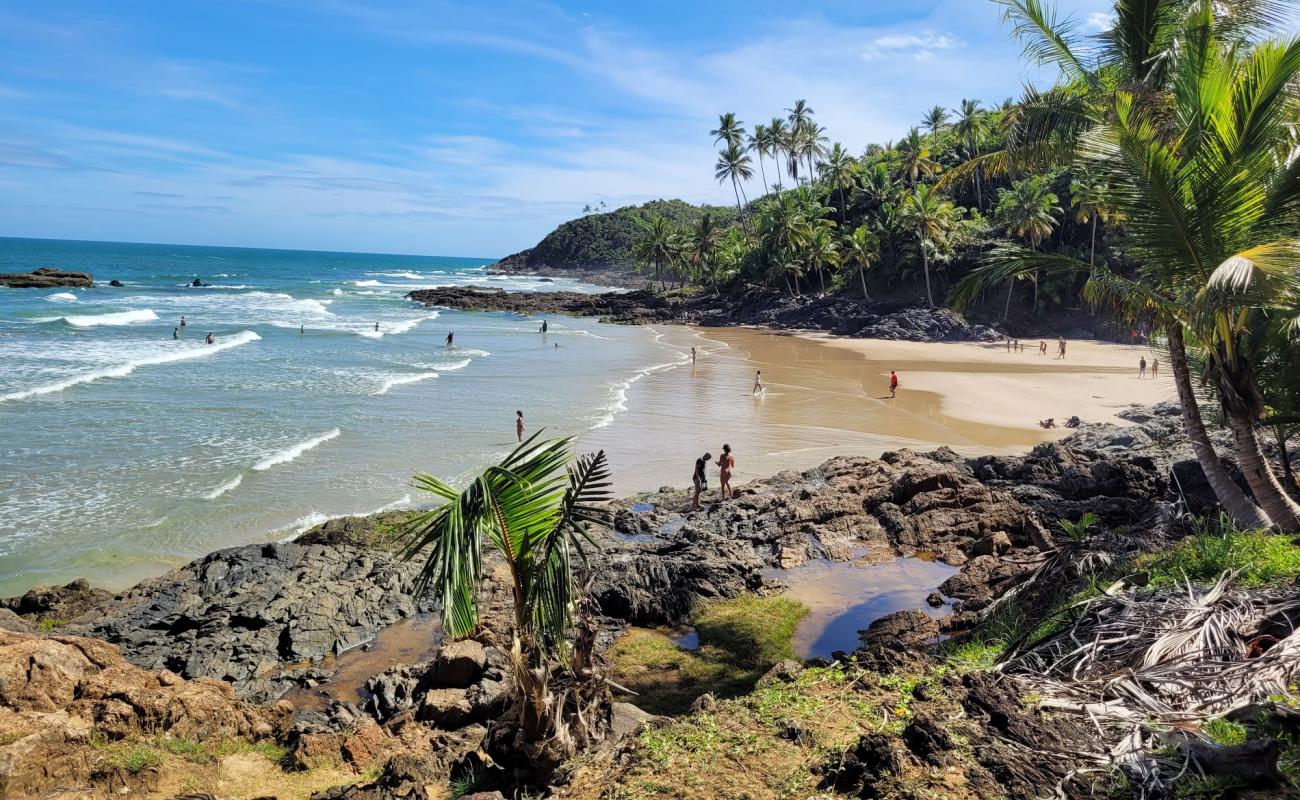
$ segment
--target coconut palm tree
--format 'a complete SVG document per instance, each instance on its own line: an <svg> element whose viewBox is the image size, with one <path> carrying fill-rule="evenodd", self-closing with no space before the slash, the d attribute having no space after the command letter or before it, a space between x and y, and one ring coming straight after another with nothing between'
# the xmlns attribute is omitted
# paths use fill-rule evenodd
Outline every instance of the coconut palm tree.
<svg viewBox="0 0 1300 800"><path fill-rule="evenodd" d="M814 109L807 105L806 100L798 99L792 107L785 109L790 126L790 140L792 144L791 158L795 160L799 156L808 156L813 146L812 141L816 139L818 129L813 122ZM812 166L809 162L808 173L810 180L812 173Z"/></svg>
<svg viewBox="0 0 1300 800"><path fill-rule="evenodd" d="M1034 176L1013 183L1012 188L1000 190L998 203L995 209L995 217L1009 235L1019 236L1029 241L1031 250L1036 250L1041 242L1051 235L1057 224L1056 216L1064 211L1058 206L1058 196L1050 191L1047 176ZM1037 273L1029 273L1026 277L1034 286L1033 311L1037 310L1038 288ZM1008 317L1014 282L1009 282L1004 319Z"/></svg>
<svg viewBox="0 0 1300 800"><path fill-rule="evenodd" d="M1266 42L1249 48L1240 44L1241 16L1226 24L1216 14L1221 5L1202 4L1179 16L1178 29L1161 45L1166 63L1142 74L1166 91L1159 103L1151 102L1147 84L1117 89L1080 142L1079 155L1111 189L1113 202L1126 221L1126 248L1140 264L1135 280L1124 279L1101 264L1088 265L1066 255L1006 249L959 287L955 299L964 303L979 286L1036 268L1088 273L1088 297L1127 313L1141 313L1165 330L1186 430L1202 469L1223 506L1242 526L1276 524L1287 530L1300 530L1300 509L1283 491L1261 450L1256 429L1261 411L1260 395L1248 353L1266 314L1293 313L1300 282L1295 265L1300 252L1296 223L1300 213L1300 161L1290 157L1286 128L1294 107L1293 87L1300 78L1300 41ZM1231 481L1206 434L1189 370L1188 348L1199 350L1224 408L1233 437L1235 457L1262 512Z"/></svg>
<svg viewBox="0 0 1300 800"><path fill-rule="evenodd" d="M928 129L931 134L931 144L936 150L938 145L938 135L941 130L945 128L950 117L948 110L939 105L935 105L925 114L922 120L922 126Z"/></svg>
<svg viewBox="0 0 1300 800"><path fill-rule="evenodd" d="M528 742L540 742L574 722L548 687L554 660L566 658L566 639L575 609L574 557L582 554L582 541L590 541L589 527L609 525L610 514L602 505L612 499L609 470L603 451L574 459L570 438L542 440L537 433L511 452L499 465L489 467L461 492L431 474L421 472L413 478L413 486L443 503L412 517L403 531L405 539L404 558L423 558L416 589L433 592L441 604L443 628L449 637L466 637L478 628L478 593L484 577L484 547L495 550L508 570L512 594L511 681L519 715L519 726Z"/></svg>
<svg viewBox="0 0 1300 800"><path fill-rule="evenodd" d="M838 243L829 228L835 223L822 220L823 224L815 224L811 235L808 239L805 253L809 267L817 273L821 287L822 295L826 292L824 273L826 269L836 267L840 262Z"/></svg>
<svg viewBox="0 0 1300 800"><path fill-rule="evenodd" d="M632 247L633 255L641 264L653 267L654 279L660 282L661 289L666 288L663 276L663 269L674 261L678 248L678 233L672 222L663 216L655 216L648 220L637 217L632 217L642 232L633 242Z"/></svg>
<svg viewBox="0 0 1300 800"><path fill-rule="evenodd" d="M979 156L980 144L988 129L988 114L982 110L978 100L963 99L958 110L954 130L961 144L966 161ZM976 191L976 208L982 210L982 183L978 165L974 170L974 179Z"/></svg>
<svg viewBox="0 0 1300 800"><path fill-rule="evenodd" d="M785 150L789 132L785 120L774 116L766 127L767 141L766 147L769 154L777 163L777 182L778 192L781 188L781 167L782 155Z"/></svg>
<svg viewBox="0 0 1300 800"><path fill-rule="evenodd" d="M714 144L724 143L728 146L740 147L744 141L745 131L742 121L739 121L734 113L728 112L719 115L718 128L710 131L710 135L715 137Z"/></svg>
<svg viewBox="0 0 1300 800"><path fill-rule="evenodd" d="M714 275L713 263L718 244L723 234L722 228L718 225L712 212L705 211L684 239L693 279L698 280L713 279Z"/></svg>
<svg viewBox="0 0 1300 800"><path fill-rule="evenodd" d="M1114 218L1114 213L1106 198L1107 186L1094 175L1084 174L1074 178L1070 185L1071 203L1076 212L1075 217L1077 222L1081 224L1091 223L1089 265L1095 264L1095 252L1097 225L1099 220L1109 223Z"/></svg>
<svg viewBox="0 0 1300 800"><path fill-rule="evenodd" d="M768 131L766 126L762 124L756 124L752 134L748 137L747 144L748 151L756 154L762 179L764 194L768 191L763 162L764 155L770 155Z"/></svg>
<svg viewBox="0 0 1300 800"><path fill-rule="evenodd" d="M743 224L745 220L741 198L743 191L739 183L752 178L751 159L744 151L739 144L728 144L726 148L720 151L715 167L715 177L719 183L729 180L733 183L733 190L736 196L738 214Z"/></svg>
<svg viewBox="0 0 1300 800"><path fill-rule="evenodd" d="M925 178L929 177L938 171L939 165L932 159L930 149L917 128L912 128L904 138L898 144L896 149L902 157L898 169L898 175L910 185L915 185Z"/></svg>
<svg viewBox="0 0 1300 800"><path fill-rule="evenodd" d="M865 268L878 259L879 255L879 240L871 230L869 225L863 224L854 229L851 235L844 238L840 244L841 264L847 266L857 266L864 300L870 300L865 279Z"/></svg>
<svg viewBox="0 0 1300 800"><path fill-rule="evenodd" d="M956 225L960 215L953 204L927 184L919 184L905 198L899 210L903 220L916 234L922 259L927 301L931 308L935 307L929 268L929 250L946 239Z"/></svg>
<svg viewBox="0 0 1300 800"><path fill-rule="evenodd" d="M797 125L787 128L781 141L781 148L785 151L787 171L796 187L799 186L800 156L802 145L802 127Z"/></svg>
<svg viewBox="0 0 1300 800"><path fill-rule="evenodd" d="M821 178L826 185L828 191L837 191L839 195L839 208L840 224L844 225L847 202L846 190L853 188L856 184L857 163L839 143L835 143L824 160L818 165Z"/></svg>

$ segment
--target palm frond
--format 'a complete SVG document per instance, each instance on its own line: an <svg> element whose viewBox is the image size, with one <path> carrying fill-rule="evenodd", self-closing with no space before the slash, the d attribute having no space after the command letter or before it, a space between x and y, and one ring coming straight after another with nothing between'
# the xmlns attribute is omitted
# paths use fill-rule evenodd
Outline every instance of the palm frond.
<svg viewBox="0 0 1300 800"><path fill-rule="evenodd" d="M1079 53L1084 44L1083 38L1078 34L1078 21L1072 18L1058 19L1054 8L1041 0L994 0L1004 8L1002 19L1011 26L1014 36L1022 42L1025 57L1038 65L1055 65L1070 79L1091 80L1092 71L1085 65Z"/></svg>

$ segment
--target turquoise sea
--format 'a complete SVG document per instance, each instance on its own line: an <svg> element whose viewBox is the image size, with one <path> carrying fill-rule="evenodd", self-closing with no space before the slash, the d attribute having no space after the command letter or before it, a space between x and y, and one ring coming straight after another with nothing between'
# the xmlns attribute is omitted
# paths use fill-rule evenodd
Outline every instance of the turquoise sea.
<svg viewBox="0 0 1300 800"><path fill-rule="evenodd" d="M524 409L528 427L575 435L607 424L623 406L629 378L688 357L645 329L569 319L550 320L548 335L539 334L540 319L424 308L404 298L411 289L447 285L491 285L521 292L542 289L600 290L573 282L485 274L488 259L0 238L0 273L51 266L94 273L95 289L0 289L0 595L84 576L101 585L119 588L214 549L288 536L328 517L422 502L406 484L418 469L458 481L513 446L515 409ZM183 315L188 323L177 340L172 336ZM447 332L455 330L455 347L443 345Z"/></svg>

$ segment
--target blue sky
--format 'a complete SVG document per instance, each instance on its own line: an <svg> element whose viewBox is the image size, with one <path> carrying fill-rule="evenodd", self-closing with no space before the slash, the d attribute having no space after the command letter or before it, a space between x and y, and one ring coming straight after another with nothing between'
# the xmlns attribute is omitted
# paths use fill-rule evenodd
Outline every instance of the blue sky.
<svg viewBox="0 0 1300 800"><path fill-rule="evenodd" d="M713 182L714 147L708 134L720 111L735 111L745 123L764 122L802 96L832 137L858 153L867 142L897 139L933 103L954 106L965 96L995 104L1038 76L1024 66L991 1L967 0L789 2L487 3L333 0L10 1L0 7L0 235L484 256L496 257L530 246L556 224L603 200L612 207L663 197L730 203L730 188ZM1061 0L1060 7L1096 28L1107 5L1103 0Z"/></svg>

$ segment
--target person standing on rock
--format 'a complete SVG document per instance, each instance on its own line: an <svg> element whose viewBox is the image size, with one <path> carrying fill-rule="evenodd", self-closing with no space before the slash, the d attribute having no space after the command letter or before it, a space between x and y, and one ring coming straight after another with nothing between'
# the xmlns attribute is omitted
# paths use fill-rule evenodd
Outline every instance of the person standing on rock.
<svg viewBox="0 0 1300 800"><path fill-rule="evenodd" d="M735 465L735 458L732 452L730 445L725 443L722 447L722 454L719 459L718 464L720 471L720 499L725 500L732 496L732 491L730 485L730 481Z"/></svg>
<svg viewBox="0 0 1300 800"><path fill-rule="evenodd" d="M522 442L522 438L525 426L522 410L517 410L516 415L516 432L518 441Z"/></svg>
<svg viewBox="0 0 1300 800"><path fill-rule="evenodd" d="M895 371L891 370L890 379L890 397L895 398L899 382L898 377Z"/></svg>
<svg viewBox="0 0 1300 800"><path fill-rule="evenodd" d="M701 494L707 487L707 479L705 470L707 462L712 459L711 453L706 452L704 455L696 460L694 472L692 480L694 491L692 503L692 510L697 511L701 510L699 499Z"/></svg>
<svg viewBox="0 0 1300 800"><path fill-rule="evenodd" d="M1139 380L1145 377L1147 369L1147 364L1146 360L1144 356L1141 356L1139 364Z"/></svg>

